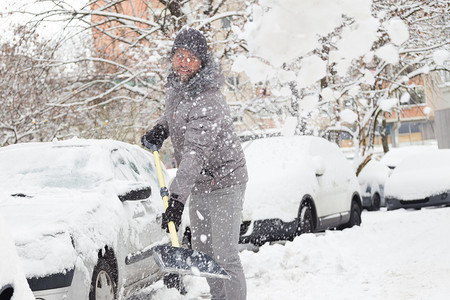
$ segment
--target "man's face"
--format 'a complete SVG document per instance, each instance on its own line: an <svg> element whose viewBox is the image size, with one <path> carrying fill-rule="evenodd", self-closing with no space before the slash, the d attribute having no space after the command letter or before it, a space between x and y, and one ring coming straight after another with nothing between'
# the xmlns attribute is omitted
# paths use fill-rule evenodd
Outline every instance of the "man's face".
<svg viewBox="0 0 450 300"><path fill-rule="evenodd" d="M191 51L183 48L178 48L175 53L173 57L172 64L173 69L178 76L181 81L186 81L193 77L196 74L200 67L201 63L200 59Z"/></svg>

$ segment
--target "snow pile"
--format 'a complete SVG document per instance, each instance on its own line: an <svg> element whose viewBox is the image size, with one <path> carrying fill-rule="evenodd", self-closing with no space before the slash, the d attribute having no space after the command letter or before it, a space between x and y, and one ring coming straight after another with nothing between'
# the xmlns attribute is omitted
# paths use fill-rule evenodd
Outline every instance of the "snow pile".
<svg viewBox="0 0 450 300"><path fill-rule="evenodd" d="M12 286L14 289L12 300L32 300L34 297L29 287L24 273L22 268L22 264L19 260L13 240L8 231L6 225L0 216L0 240L1 238L0 247L0 290L8 285Z"/></svg>
<svg viewBox="0 0 450 300"><path fill-rule="evenodd" d="M450 260L436 259L437 255L444 253L445 249L450 246L450 242L444 242L447 246L442 245L442 238L450 229L445 229L441 234L431 233L422 225L426 222L432 222L426 227L447 226L450 221L445 219L450 213L450 209L439 212L426 211L422 214L409 214L403 210L393 214L382 211L376 214L363 214L363 226L342 231L327 232L323 235L306 234L285 245L264 245L257 254L249 252L242 253L246 275L249 280L249 299L299 299L299 295L304 299L394 299L411 298L444 299L450 289L442 275L449 270ZM398 222L407 223L398 227Z"/></svg>
<svg viewBox="0 0 450 300"><path fill-rule="evenodd" d="M448 277L450 270L450 260L448 256L450 228L450 208L433 209L385 211L371 212L363 211L361 227L356 227L342 231L330 231L320 234L306 234L298 237L292 242L262 246L257 253L245 250L240 254L247 280L248 300L271 300L275 299L296 300L360 299L375 300L381 299L390 300L407 299L416 300L423 299L446 300L450 292ZM173 289L167 290L160 281L143 291L138 299L148 299L149 294L156 299L181 300L208 299L208 288L205 278L185 277L184 281L188 289L188 294L182 297Z"/></svg>

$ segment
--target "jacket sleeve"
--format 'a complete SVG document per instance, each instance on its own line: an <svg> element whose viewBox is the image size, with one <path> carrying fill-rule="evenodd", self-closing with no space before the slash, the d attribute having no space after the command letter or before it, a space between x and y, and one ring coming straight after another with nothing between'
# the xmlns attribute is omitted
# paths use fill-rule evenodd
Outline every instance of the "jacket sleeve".
<svg viewBox="0 0 450 300"><path fill-rule="evenodd" d="M200 174L203 167L208 160L215 143L215 139L219 132L224 115L223 111L220 106L209 103L204 103L204 105L196 105L190 112L185 134L184 147L181 160L178 169L177 174L170 187L170 192L178 195L180 202L185 203L190 194L191 190Z"/></svg>
<svg viewBox="0 0 450 300"><path fill-rule="evenodd" d="M168 134L169 136L170 134L169 126L168 124L165 113L163 113L161 117L158 120L156 124L162 125Z"/></svg>

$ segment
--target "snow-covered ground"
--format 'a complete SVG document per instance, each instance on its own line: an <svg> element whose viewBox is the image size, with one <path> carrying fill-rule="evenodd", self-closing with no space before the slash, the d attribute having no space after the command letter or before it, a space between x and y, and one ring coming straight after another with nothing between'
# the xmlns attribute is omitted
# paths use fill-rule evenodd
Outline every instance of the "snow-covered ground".
<svg viewBox="0 0 450 300"><path fill-rule="evenodd" d="M416 210L405 210L369 212L363 211L363 222L361 226L341 231L328 231L322 234L306 234L298 237L292 242L262 246L258 253L246 250L241 253L248 286L248 300L299 299L360 299L407 300L424 299L442 300L449 299L450 291L449 277L450 271L450 256L448 252L450 248L450 207ZM189 290L187 295L181 296L174 290L165 289L161 280L137 295L136 299L147 299L150 293L153 299L178 299L182 300L193 299L211 299L207 296L208 287L204 278L188 277L185 282Z"/></svg>

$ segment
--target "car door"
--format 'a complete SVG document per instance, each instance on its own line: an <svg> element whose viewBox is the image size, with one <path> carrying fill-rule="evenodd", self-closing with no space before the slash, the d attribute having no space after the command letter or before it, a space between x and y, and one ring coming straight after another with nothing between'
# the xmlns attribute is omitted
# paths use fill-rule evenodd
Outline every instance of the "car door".
<svg viewBox="0 0 450 300"><path fill-rule="evenodd" d="M326 140L317 138L313 140L310 146L310 152L314 159L323 164L323 174L317 177L319 185L318 199L316 199L316 206L322 222L331 226L334 222L339 222L339 220L334 220L340 218L340 212L349 209L344 206L349 201L346 199L347 195L348 176L343 173L348 173L348 169L344 169L342 163L341 159L343 159L342 155L337 147Z"/></svg>
<svg viewBox="0 0 450 300"><path fill-rule="evenodd" d="M148 168L151 162L149 159L143 161L142 159L136 158L137 153L131 153L131 149L119 148L110 152L114 167L114 176L116 180L122 180L126 182L134 182L144 186L150 186L151 190L151 194L149 198L142 200L130 200L122 202L128 223L128 231L125 235L126 245L124 277L127 281L126 285L131 284L140 280L154 276L159 269L158 268L152 256L151 248L157 244L164 240L165 235L163 230L160 229L162 206L158 204L159 196L159 186L155 179ZM142 165L147 163L147 167Z"/></svg>

